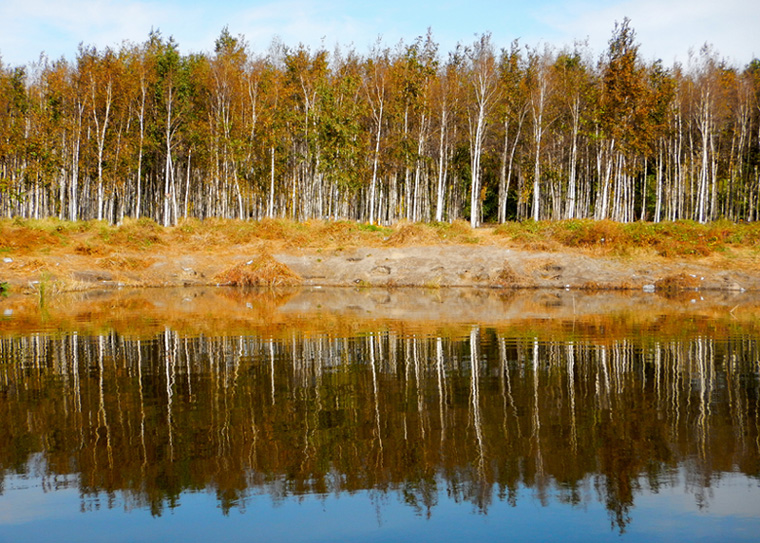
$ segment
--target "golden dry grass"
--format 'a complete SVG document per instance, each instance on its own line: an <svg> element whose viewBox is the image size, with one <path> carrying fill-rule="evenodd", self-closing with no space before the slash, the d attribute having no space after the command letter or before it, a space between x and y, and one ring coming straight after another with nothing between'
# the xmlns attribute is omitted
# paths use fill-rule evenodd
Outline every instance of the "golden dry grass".
<svg viewBox="0 0 760 543"><path fill-rule="evenodd" d="M100 256L105 255L111 252L111 248L101 245L94 245L81 243L77 243L73 248L73 252L78 255L89 256Z"/></svg>
<svg viewBox="0 0 760 543"><path fill-rule="evenodd" d="M517 246L533 250L557 250L563 248L594 249L596 254L627 255L636 250L649 250L662 257L703 257L717 253L746 248L757 248L760 243L760 223L737 223L722 221L704 224L684 220L672 222L651 223L647 222L619 223L608 220L575 219L575 220L506 223L495 228L494 235Z"/></svg>
<svg viewBox="0 0 760 543"><path fill-rule="evenodd" d="M418 225L407 223L400 223L384 243L389 246L426 245L435 243L440 240L432 228L426 228L422 225Z"/></svg>
<svg viewBox="0 0 760 543"><path fill-rule="evenodd" d="M636 250L650 251L662 257L705 257L732 251L754 251L757 258L760 245L760 223L735 223L720 221L704 225L688 221L622 224L611 221L575 220L507 223L491 229L473 230L464 220L451 223L417 223L401 222L390 228L347 221L312 221L301 223L283 219L266 219L259 221L245 221L222 219L185 219L175 227L164 228L148 218L136 219L126 219L119 227L98 221L71 222L54 219L38 220L0 219L1 251L19 255L47 251L63 251L88 256L105 256L115 251L135 250L148 251L158 246L164 248L176 246L201 250L232 246L260 245L273 248L329 248L359 246L401 246L444 243L468 244L485 242L544 251L576 248L607 255L628 254Z"/></svg>
<svg viewBox="0 0 760 543"><path fill-rule="evenodd" d="M505 261L501 268L491 280L491 285L500 288L513 288L522 286L527 282L525 278L522 278L517 274L509 263Z"/></svg>
<svg viewBox="0 0 760 543"><path fill-rule="evenodd" d="M464 244L479 243L481 238L477 237L469 224L463 221L455 221L451 223L431 223L427 224L417 223L401 222L394 226L391 234L384 239L384 245L391 246L430 245L442 243L459 243Z"/></svg>
<svg viewBox="0 0 760 543"><path fill-rule="evenodd" d="M8 267L12 270L22 271L27 273L31 273L48 270L48 266L47 263L40 259L36 258L24 258L13 261Z"/></svg>
<svg viewBox="0 0 760 543"><path fill-rule="evenodd" d="M259 256L246 262L240 263L216 275L215 279L221 285L245 287L253 287L264 286L269 287L292 286L301 284L301 278L287 266L279 262L266 252Z"/></svg>
<svg viewBox="0 0 760 543"><path fill-rule="evenodd" d="M673 291L694 290L700 287L700 279L693 275L682 273L667 276L655 282L655 289L663 291Z"/></svg>
<svg viewBox="0 0 760 543"><path fill-rule="evenodd" d="M38 223L18 220L6 220L0 220L0 235L1 245L4 251L16 254L28 254L37 250L42 247L57 247L65 243L65 238L59 233L54 230L51 231L47 226Z"/></svg>
<svg viewBox="0 0 760 543"><path fill-rule="evenodd" d="M136 270L145 268L149 266L153 263L154 259L128 256L117 253L98 259L96 262L97 266L104 269L121 271L130 270Z"/></svg>

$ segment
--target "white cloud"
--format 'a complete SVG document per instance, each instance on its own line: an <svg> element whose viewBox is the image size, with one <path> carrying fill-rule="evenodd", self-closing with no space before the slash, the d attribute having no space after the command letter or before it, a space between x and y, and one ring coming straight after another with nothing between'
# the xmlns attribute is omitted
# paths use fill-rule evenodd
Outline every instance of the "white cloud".
<svg viewBox="0 0 760 543"><path fill-rule="evenodd" d="M757 37L757 25L760 20L760 3L746 0L725 0L718 2L711 0L624 0L605 4L601 7L594 3L575 2L543 11L537 16L561 37L559 42L570 43L573 38L589 38L590 45L598 54L606 50L615 22L622 22L624 17L628 17L641 45L640 50L645 59L662 58L666 65L676 60L686 63L689 49L697 50L705 43L711 43L720 55L740 64L748 63L753 56L760 53Z"/></svg>
<svg viewBox="0 0 760 543"><path fill-rule="evenodd" d="M151 28L159 29L164 37L173 36L184 52L210 51L223 26L228 26L231 33L244 35L247 41L258 51L265 51L275 36L280 37L286 45L294 46L300 43L317 47L322 41L329 50L337 43L346 44L354 42L360 47L373 42L377 34L373 29L377 23L349 15L354 6L341 0L317 2L309 0L293 0L261 3L257 5L228 3L216 5L210 2L184 3L177 0L162 2L155 0L74 0L63 2L59 0L7 0L0 4L0 20L5 21L5 31L0 37L0 53L5 64L23 64L35 60L43 49L50 58L73 57L80 42L98 47L117 46L124 41L143 42Z"/></svg>
<svg viewBox="0 0 760 543"><path fill-rule="evenodd" d="M6 64L21 64L35 59L42 50L51 58L63 56L71 58L80 42L99 47L116 46L125 40L138 41L145 39L150 29L162 21L169 21L171 13L169 7L146 2L132 1L121 2L116 0L72 0L64 2L53 0L6 0L0 8L0 19L5 20L5 31L0 40L0 51Z"/></svg>
<svg viewBox="0 0 760 543"><path fill-rule="evenodd" d="M370 44L376 38L375 24L371 21L363 20L351 15L348 6L343 6L341 2L318 2L291 0L284 2L269 3L246 9L236 15L235 21L230 21L230 30L244 34L247 40L259 51L266 49L274 36L279 37L286 45L294 47L300 43L314 47L323 44L328 50L337 43L344 44L354 43L360 47Z"/></svg>
<svg viewBox="0 0 760 543"><path fill-rule="evenodd" d="M645 59L662 58L667 65L676 58L685 63L689 47L697 49L705 42L712 43L719 54L743 65L760 52L755 30L760 17L760 3L755 0L618 0L604 2L600 0L535 0L532 4L487 0L449 0L442 5L404 0L388 0L381 4L369 4L347 0L286 0L282 1L228 0L224 2L166 0L1 0L0 19L5 23L0 38L0 54L6 64L22 64L34 60L43 49L52 59L62 56L73 59L79 42L100 47L117 46L124 40L143 42L151 28L160 29L164 36L174 36L183 51L210 51L223 26L227 25L233 34L243 34L254 50L264 52L276 35L289 47L302 43L315 47L322 44L330 50L334 44L354 44L360 52L368 49L380 34L390 47L402 39L409 43L431 26L445 56L460 41L468 42L474 34L491 30L498 46L507 47L515 37L525 44L534 45L541 41L560 47L571 45L574 40L587 38L595 55L605 51L615 22L630 17Z"/></svg>

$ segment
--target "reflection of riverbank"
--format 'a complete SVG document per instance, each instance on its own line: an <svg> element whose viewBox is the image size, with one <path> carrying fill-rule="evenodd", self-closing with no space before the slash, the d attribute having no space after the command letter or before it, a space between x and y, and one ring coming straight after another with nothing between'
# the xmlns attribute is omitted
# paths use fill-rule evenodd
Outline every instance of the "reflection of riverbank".
<svg viewBox="0 0 760 543"><path fill-rule="evenodd" d="M516 330L522 327L539 334L582 333L604 337L604 330L635 327L653 334L681 334L704 325L725 334L738 328L753 331L760 330L760 295L756 292L683 292L668 296L657 293L621 291L594 292L556 289L514 290L452 288L330 288L308 287L272 290L200 287L171 289L129 289L59 294L45 299L41 305L39 297L16 295L5 298L0 306L0 334L16 334L36 331L55 330L91 333L107 327L128 335L155 334L167 325L187 335L205 334L210 335L256 331L276 336L294 327L304 331L352 334L363 329L371 330L380 325L394 329L413 328L420 333L439 334L446 328L456 335L456 329L475 323Z"/></svg>
<svg viewBox="0 0 760 543"><path fill-rule="evenodd" d="M36 334L0 340L0 406L5 430L0 436L0 467L24 473L35 454L45 458L34 466L51 486L75 473L82 501L100 503L98 496L122 494L126 508L148 508L158 515L188 491L213 491L223 511L244 506L252 494L266 493L275 500L308 495L348 495L365 490L403 495L404 502L424 512L436 509L441 495L486 513L499 500L518 504L526 487L543 505L553 501L584 507L600 502L620 529L635 519L638 498L667 488L680 487L702 506L710 502L710 490L729 472L758 476L758 335L716 336L706 331L661 340L629 330L621 334L609 320L604 342L581 337L568 341L513 336L486 326L466 326L457 337L424 336L380 328L347 338L327 331L313 335L293 327L280 339L261 335L190 338L167 327L148 339L130 339L106 329L94 336Z"/></svg>

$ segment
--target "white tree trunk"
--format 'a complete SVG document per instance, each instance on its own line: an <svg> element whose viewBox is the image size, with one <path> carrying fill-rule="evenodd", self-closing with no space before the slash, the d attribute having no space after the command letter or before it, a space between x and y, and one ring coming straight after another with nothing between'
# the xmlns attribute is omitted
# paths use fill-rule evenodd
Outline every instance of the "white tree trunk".
<svg viewBox="0 0 760 543"><path fill-rule="evenodd" d="M274 204L275 182L275 150L274 146L270 146L270 185L268 198L267 213L267 218L274 218Z"/></svg>
<svg viewBox="0 0 760 543"><path fill-rule="evenodd" d="M380 150L380 143L382 131L382 125L384 106L383 101L380 99L378 107L378 113L376 116L377 128L375 138L375 147L373 161L373 168L370 189L369 214L369 221L371 224L375 222L375 204L378 166Z"/></svg>
<svg viewBox="0 0 760 543"><path fill-rule="evenodd" d="M440 223L443 219L443 214L445 187L445 143L446 137L447 107L444 100L441 112L441 124L439 144L438 171L437 193L436 206L436 221Z"/></svg>

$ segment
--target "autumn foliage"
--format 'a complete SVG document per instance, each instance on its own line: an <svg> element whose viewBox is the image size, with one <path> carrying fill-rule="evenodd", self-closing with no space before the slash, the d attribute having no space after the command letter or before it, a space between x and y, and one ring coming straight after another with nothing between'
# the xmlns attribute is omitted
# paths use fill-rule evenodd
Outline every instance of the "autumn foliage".
<svg viewBox="0 0 760 543"><path fill-rule="evenodd" d="M486 33L448 53L441 52L431 34L390 48L378 40L365 56L348 47L329 51L275 44L266 51L253 51L243 38L222 30L211 53L182 54L176 41L152 31L145 42L101 50L83 45L73 61L44 59L27 67L0 66L0 214L7 217L121 221L146 218L167 227L189 219L267 219L359 221L386 226L399 222L466 221L473 225L531 218L535 221L591 218L626 223L637 221L756 221L760 210L760 62L741 67L729 65L711 47L704 47L684 65L642 59L634 30L626 20L614 26L607 50L596 57L585 45L533 47L516 41L501 50Z"/></svg>

